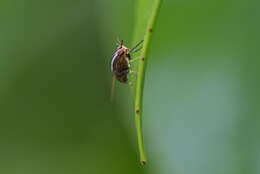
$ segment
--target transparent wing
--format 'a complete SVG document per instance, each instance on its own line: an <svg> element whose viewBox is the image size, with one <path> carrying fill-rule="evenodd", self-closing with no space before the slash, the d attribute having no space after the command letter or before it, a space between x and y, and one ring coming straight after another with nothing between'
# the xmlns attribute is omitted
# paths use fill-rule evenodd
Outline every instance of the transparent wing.
<svg viewBox="0 0 260 174"><path fill-rule="evenodd" d="M115 93L115 89L116 79L115 75L113 75L112 80L111 90L110 101L113 102L114 101Z"/></svg>

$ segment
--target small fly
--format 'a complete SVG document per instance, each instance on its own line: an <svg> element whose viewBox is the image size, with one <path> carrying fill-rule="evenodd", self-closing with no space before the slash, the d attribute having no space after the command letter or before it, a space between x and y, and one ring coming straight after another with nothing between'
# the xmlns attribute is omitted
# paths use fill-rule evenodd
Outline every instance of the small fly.
<svg viewBox="0 0 260 174"><path fill-rule="evenodd" d="M129 73L133 73L133 74L137 75L137 72L133 71L130 67L130 63L136 60L140 60L140 59L140 58L132 59L130 55L131 54L137 52L143 48L141 47L140 47L143 42L143 40L142 40L138 43L131 49L130 49L123 45L123 40L121 40L115 52L112 57L111 64L111 70L113 74L112 91L112 97L113 95L113 90L115 82L115 80L116 78L119 82L131 85L133 84L130 82L128 82L128 77ZM143 60L143 58L142 57L141 60Z"/></svg>

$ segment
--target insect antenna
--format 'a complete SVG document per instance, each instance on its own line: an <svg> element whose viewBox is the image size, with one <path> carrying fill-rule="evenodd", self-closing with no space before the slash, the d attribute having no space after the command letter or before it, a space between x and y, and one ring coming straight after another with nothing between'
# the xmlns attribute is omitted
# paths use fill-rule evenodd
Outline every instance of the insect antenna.
<svg viewBox="0 0 260 174"><path fill-rule="evenodd" d="M145 40L142 40L134 46L130 51L130 53L136 52L135 50L136 48L139 52L139 49L137 49L139 45L140 46L143 42Z"/></svg>
<svg viewBox="0 0 260 174"><path fill-rule="evenodd" d="M141 50L143 47L141 45L141 47L131 51L131 53L135 53Z"/></svg>
<svg viewBox="0 0 260 174"><path fill-rule="evenodd" d="M123 44L123 40L119 40L117 37L117 41L116 45L118 46L122 46Z"/></svg>
<svg viewBox="0 0 260 174"><path fill-rule="evenodd" d="M118 46L120 46L122 41L118 38L120 37L117 37L116 44Z"/></svg>

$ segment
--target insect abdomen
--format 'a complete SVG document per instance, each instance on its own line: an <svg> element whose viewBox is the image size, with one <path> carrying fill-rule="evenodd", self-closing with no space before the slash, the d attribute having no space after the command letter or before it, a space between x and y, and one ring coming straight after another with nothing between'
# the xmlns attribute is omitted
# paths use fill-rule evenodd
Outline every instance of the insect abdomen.
<svg viewBox="0 0 260 174"><path fill-rule="evenodd" d="M128 77L129 69L125 69L125 70L118 72L120 71L116 71L115 74L117 80L123 83L127 83L128 81Z"/></svg>

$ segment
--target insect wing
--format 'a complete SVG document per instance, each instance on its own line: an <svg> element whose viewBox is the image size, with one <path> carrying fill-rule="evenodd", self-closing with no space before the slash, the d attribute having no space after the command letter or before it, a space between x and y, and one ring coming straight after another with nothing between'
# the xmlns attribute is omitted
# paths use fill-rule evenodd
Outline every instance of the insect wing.
<svg viewBox="0 0 260 174"><path fill-rule="evenodd" d="M110 101L113 102L114 100L115 94L115 90L116 78L114 74L112 78L111 92L110 97Z"/></svg>
<svg viewBox="0 0 260 174"><path fill-rule="evenodd" d="M116 68L116 65L121 56L125 53L124 52L122 49L118 49L113 55L112 57L111 64L111 69L112 73Z"/></svg>
<svg viewBox="0 0 260 174"><path fill-rule="evenodd" d="M115 69L115 64L116 60L118 57L118 56L117 52L115 52L112 57L111 62L111 71L112 73Z"/></svg>

